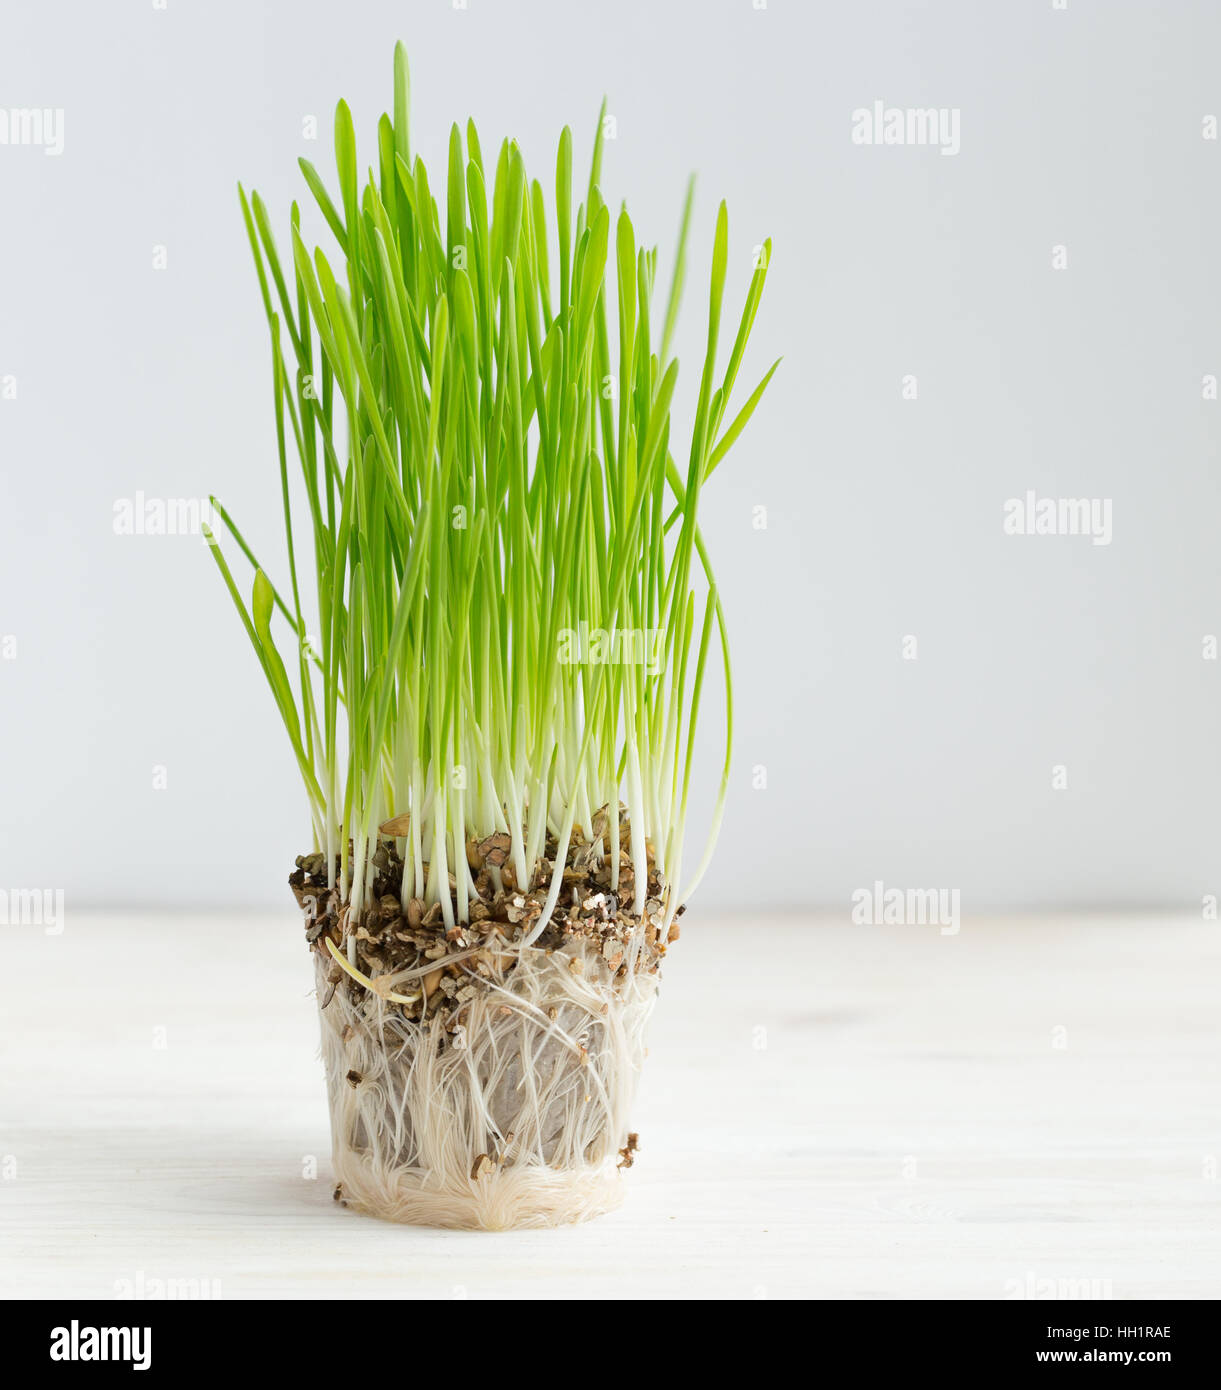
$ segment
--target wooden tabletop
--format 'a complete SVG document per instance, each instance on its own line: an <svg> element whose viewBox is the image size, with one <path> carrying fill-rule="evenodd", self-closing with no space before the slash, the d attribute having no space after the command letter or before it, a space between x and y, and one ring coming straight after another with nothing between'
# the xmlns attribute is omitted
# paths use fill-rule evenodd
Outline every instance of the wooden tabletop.
<svg viewBox="0 0 1221 1390"><path fill-rule="evenodd" d="M456 1233L392 1226L348 1212L331 1201L329 1141L309 964L294 915L67 915L59 935L34 926L5 926L6 984L0 1020L0 1295L96 1297L172 1291L224 1297L852 1297L1217 1297L1221 1292L1221 927L1166 915L966 920L956 936L932 927L852 926L845 920L702 921L697 903L668 962L637 1112L641 1147L624 1208L589 1225L545 1232Z"/></svg>

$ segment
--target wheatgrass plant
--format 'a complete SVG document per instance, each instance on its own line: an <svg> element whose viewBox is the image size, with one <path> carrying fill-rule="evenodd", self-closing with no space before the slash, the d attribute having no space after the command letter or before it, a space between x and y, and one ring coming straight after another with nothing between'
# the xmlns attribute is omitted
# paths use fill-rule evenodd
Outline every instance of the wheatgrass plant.
<svg viewBox="0 0 1221 1390"><path fill-rule="evenodd" d="M378 917L389 850L400 907L422 909L470 959L478 944L462 936L497 900L534 890L532 910L510 914L496 978L538 946L560 915L582 913L579 865L603 864L602 917L644 923L658 949L709 864L727 793L732 739L731 671L724 613L697 517L702 489L752 417L778 363L731 409L772 248L758 252L726 362L717 370L729 257L726 207L716 215L704 361L689 439L670 415L679 365L670 350L683 285L693 192L689 184L664 307L657 305L658 251L640 246L625 205L613 215L600 190L603 122L599 120L587 186L574 209L572 133L559 137L552 204L509 140L486 165L475 125L451 129L444 195L435 198L427 169L410 148L408 59L401 44L394 54L394 110L379 121L376 158L362 187L349 106L340 101L335 115L336 193L304 158L303 177L334 239L334 250L307 249L294 201L285 254L260 195L238 190L270 333L274 410L289 582L275 586L225 507L212 499L225 528L256 572L248 605L214 536L212 551L269 683L306 787L316 852L309 862L340 914L316 942L333 993L339 965L379 1012L420 1010L433 957L393 970L361 955L359 926ZM693 868L684 853L696 732L709 664L724 674L726 714L724 763L708 841ZM371 1111L350 1119L368 1141L383 1108L397 1136L382 1155L385 1170L462 1166L485 1132L506 1139L485 1074L466 1153L435 1132L432 1159L405 1133L389 1072ZM565 1160L537 1123L534 1164L574 1162L590 1145L569 1125ZM304 481L304 515L293 513L289 454ZM419 1130L421 1108L442 1098L430 1080L413 1102ZM640 962L640 940L628 940L620 977ZM622 1129L622 1095L603 1118Z"/></svg>

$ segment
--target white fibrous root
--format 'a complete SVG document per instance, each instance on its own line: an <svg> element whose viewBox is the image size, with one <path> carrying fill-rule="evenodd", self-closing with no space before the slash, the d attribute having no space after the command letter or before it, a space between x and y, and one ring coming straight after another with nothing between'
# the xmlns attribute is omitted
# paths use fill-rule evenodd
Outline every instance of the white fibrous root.
<svg viewBox="0 0 1221 1390"><path fill-rule="evenodd" d="M316 952L324 1061L331 1109L336 1198L370 1215L411 1224L494 1230L579 1222L614 1208L623 1200L621 1167L630 1166L636 1137L629 1133L629 1113L645 1051L645 1032L658 989L657 958L649 951L631 951L629 962L609 964L596 941L574 936L551 948L515 945L491 977L467 968L468 983L447 1012L439 991L410 1007L363 983ZM398 986L405 1000L422 988L418 982Z"/></svg>

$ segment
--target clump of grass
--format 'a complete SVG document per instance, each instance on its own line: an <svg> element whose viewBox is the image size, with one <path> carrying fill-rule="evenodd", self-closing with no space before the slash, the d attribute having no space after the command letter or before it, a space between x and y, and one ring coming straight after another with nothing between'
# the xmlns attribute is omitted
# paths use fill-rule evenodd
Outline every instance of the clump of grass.
<svg viewBox="0 0 1221 1390"><path fill-rule="evenodd" d="M504 831L514 884L528 888L546 874L547 904L523 946L541 934L558 900L574 828L599 826L614 888L620 871L620 817L598 809L628 805L632 912L642 913L652 854L665 890L666 925L700 880L710 859L726 796L732 735L731 669L724 616L697 516L702 490L751 417L778 362L731 412L740 368L765 281L771 242L761 245L725 366L717 367L729 257L726 207L716 214L704 363L689 438L670 415L679 364L669 351L683 286L693 187L688 188L664 309L655 302L658 251L640 246L625 206L614 216L601 195L602 124L600 120L587 185L574 210L572 133L559 139L552 201L509 140L486 166L475 125L451 129L444 194L437 201L424 163L410 151L407 56L399 44L394 57L394 114L380 117L375 163L361 187L351 113L341 101L335 116L336 191L302 158L303 177L336 243L330 252L306 248L295 201L284 255L261 197L238 190L270 333L275 423L288 559L287 584L273 585L226 509L212 499L224 526L256 571L248 604L213 536L213 552L279 708L308 796L315 846L358 921L379 833L395 837L403 862L402 896L439 904L447 927L467 920L478 891L466 855L469 841ZM696 729L709 660L724 671L727 718L723 769L708 842L694 870L682 877ZM290 453L304 480L304 516L290 502Z"/></svg>

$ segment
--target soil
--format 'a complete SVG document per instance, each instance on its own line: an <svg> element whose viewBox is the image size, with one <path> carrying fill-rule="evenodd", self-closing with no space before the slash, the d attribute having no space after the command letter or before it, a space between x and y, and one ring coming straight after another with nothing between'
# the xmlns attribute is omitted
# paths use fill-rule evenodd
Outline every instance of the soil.
<svg viewBox="0 0 1221 1390"><path fill-rule="evenodd" d="M517 886L509 859L510 837L502 832L467 843L467 855L477 894L470 902L469 921L446 929L440 904L413 898L402 904L403 867L392 838L380 838L372 858L376 873L370 894L357 922L336 888L328 888L324 853L300 856L288 882L305 916L306 939L312 949L326 953L324 937L340 946L354 935L358 968L371 978L435 964L424 976L421 1000L400 1006L406 1016L419 1019L437 1012L454 1018L479 987L479 977L501 983L515 966L515 945L535 927L547 898L558 846L550 835L531 885ZM638 918L629 911L634 888L630 824L625 807L620 809L620 862L618 890L612 891L604 838L608 807L595 814L591 840L576 827L563 870L563 888L552 918L533 945L549 952L578 937L597 950L612 976L627 973L628 946L638 934L643 938L635 969L656 972L668 944L679 937L677 920L661 940L664 887L654 867L653 847L647 846L649 875L644 913ZM362 991L332 960L323 1008L329 1004L335 988ZM410 995L420 988L420 976L396 989ZM492 870L499 872L501 887L496 887ZM451 900L457 905L450 874Z"/></svg>

